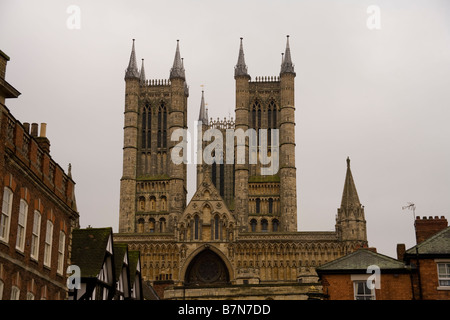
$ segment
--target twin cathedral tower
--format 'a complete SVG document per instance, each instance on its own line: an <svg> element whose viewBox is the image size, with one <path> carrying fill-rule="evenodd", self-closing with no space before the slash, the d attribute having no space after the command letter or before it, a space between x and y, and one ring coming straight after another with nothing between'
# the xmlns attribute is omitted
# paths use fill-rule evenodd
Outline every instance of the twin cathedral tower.
<svg viewBox="0 0 450 320"><path fill-rule="evenodd" d="M297 283L304 273L314 276L314 267L343 255L354 247L367 245L366 226L363 207L359 201L348 160L342 203L336 218L336 230L328 232L297 232L297 190L295 156L295 118L294 91L296 75L292 61L288 36L279 76L251 79L245 61L242 37L234 71L235 85L235 117L228 120L209 120L202 92L198 121L199 129L203 133L210 129L220 130L224 136L222 160L226 158L226 138L233 139L234 150L244 150L245 161L197 164L197 189L188 205L187 200L187 164L172 161L172 152L179 142L170 139L176 130L189 128L187 119L189 90L178 41L169 79L151 81L146 78L143 59L140 71L137 65L134 40L128 66L125 72L125 92L123 173L120 184L120 201L119 232L115 238L141 251L143 276L155 285L162 280L171 281L173 288L165 291L166 298L177 298L177 287L190 285L221 286L222 298L236 297L229 290L229 286L242 284L281 283ZM253 128L257 137L264 128L267 133L267 153L276 152L278 157L277 169L271 175L261 174L265 164L248 161L253 156L259 156L262 146L253 147L250 137L240 144L238 138L226 136L226 130L247 132ZM202 297L207 293L191 288L192 297ZM199 140L202 149L206 150L206 141ZM259 251L254 257L247 256L253 250ZM261 295L267 297L268 293L261 291Z"/></svg>

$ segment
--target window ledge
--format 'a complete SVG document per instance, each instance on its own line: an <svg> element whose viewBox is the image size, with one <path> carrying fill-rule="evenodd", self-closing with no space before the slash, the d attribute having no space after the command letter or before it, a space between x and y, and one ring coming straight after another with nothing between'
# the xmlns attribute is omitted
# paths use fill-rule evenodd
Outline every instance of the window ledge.
<svg viewBox="0 0 450 320"><path fill-rule="evenodd" d="M438 289L436 290L450 291L450 286L440 286L436 288Z"/></svg>

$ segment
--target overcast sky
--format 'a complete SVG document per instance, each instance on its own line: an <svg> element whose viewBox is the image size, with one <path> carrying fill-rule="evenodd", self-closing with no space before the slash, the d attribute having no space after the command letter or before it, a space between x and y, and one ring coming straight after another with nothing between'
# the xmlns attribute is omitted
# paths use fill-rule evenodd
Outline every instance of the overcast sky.
<svg viewBox="0 0 450 320"><path fill-rule="evenodd" d="M124 92L124 72L129 60L132 39L135 38L138 63L144 58L147 79L167 79L173 62L176 44L178 38L190 92L188 103L189 124L192 128L198 114L203 84L210 117L233 117L235 108L234 67L237 61L240 37L244 38L245 58L250 76L279 76L281 57L288 33L296 75L296 151L298 210L298 227L300 231L332 231L335 227L335 218L341 199L348 155L361 202L365 207L369 245L377 248L378 252L395 257L396 243L405 243L408 249L415 244L413 212L401 209L409 202L414 202L418 216L450 216L450 1L315 0L249 1L62 1L0 1L0 49L10 56L6 74L6 80L22 93L18 99L7 100L6 105L20 122L47 123L47 135L51 143L51 156L66 170L71 162L81 226L111 227L118 232L119 194L122 165ZM369 30L367 22L374 14L366 11L371 4L380 9L380 29ZM66 21L74 16L66 9L75 4L80 10L80 29L69 29ZM188 167L189 200L195 191L195 166Z"/></svg>

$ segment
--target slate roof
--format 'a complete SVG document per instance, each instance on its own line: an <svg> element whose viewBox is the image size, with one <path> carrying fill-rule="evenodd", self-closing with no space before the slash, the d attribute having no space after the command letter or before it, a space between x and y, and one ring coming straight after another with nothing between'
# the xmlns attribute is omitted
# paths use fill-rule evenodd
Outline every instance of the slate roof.
<svg viewBox="0 0 450 320"><path fill-rule="evenodd" d="M418 248L419 255L450 255L450 227L446 228L427 239L415 246L409 249L405 252L405 256L407 255L411 256L412 255L416 256L416 248Z"/></svg>
<svg viewBox="0 0 450 320"><path fill-rule="evenodd" d="M72 243L71 264L79 266L81 273L81 277L96 277L101 269L104 261L107 246L109 238L112 234L112 228L88 228L86 229L75 229L72 233Z"/></svg>
<svg viewBox="0 0 450 320"><path fill-rule="evenodd" d="M372 251L368 249L359 249L354 252L325 264L315 269L319 273L350 273L348 272L366 273L369 266L376 265L383 271L395 270L397 271L406 270L404 262L395 259Z"/></svg>

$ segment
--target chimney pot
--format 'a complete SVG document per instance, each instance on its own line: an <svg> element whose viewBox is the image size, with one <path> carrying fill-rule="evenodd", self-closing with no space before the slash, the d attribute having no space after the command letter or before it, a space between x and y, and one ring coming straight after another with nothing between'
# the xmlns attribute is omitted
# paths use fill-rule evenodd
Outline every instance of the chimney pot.
<svg viewBox="0 0 450 320"><path fill-rule="evenodd" d="M36 123L32 123L31 128L31 135L35 137L39 136L38 135L38 124Z"/></svg>
<svg viewBox="0 0 450 320"><path fill-rule="evenodd" d="M46 128L47 124L45 123L41 123L40 133L40 137L46 137Z"/></svg>
<svg viewBox="0 0 450 320"><path fill-rule="evenodd" d="M26 122L24 124L23 122L24 131L28 134L30 134L30 124Z"/></svg>

